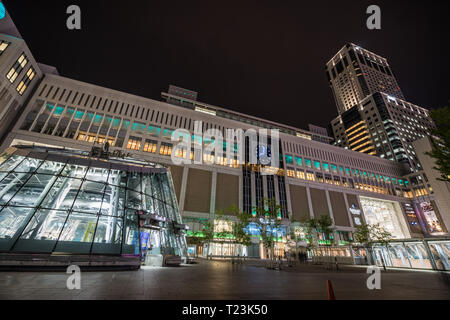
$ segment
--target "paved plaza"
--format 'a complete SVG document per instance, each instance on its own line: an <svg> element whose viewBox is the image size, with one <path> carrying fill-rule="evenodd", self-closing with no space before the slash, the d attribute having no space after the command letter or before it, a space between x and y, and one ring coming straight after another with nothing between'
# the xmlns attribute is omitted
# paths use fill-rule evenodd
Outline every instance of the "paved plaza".
<svg viewBox="0 0 450 320"><path fill-rule="evenodd" d="M65 285L69 275L63 272L0 272L0 299L81 299L85 300L108 299L191 299L196 300L213 299L227 300L246 299L254 300L277 299L327 299L326 281L331 279L337 300L355 299L450 299L450 274L437 272L390 270L381 272L381 290L369 290L366 285L368 275L365 268L348 266L341 267L339 272L328 270L323 266L301 265L280 270L270 270L253 263L246 265L234 265L229 262L200 260L199 264L182 266L175 268L155 268L145 267L137 271L81 272L81 290L68 290Z"/></svg>

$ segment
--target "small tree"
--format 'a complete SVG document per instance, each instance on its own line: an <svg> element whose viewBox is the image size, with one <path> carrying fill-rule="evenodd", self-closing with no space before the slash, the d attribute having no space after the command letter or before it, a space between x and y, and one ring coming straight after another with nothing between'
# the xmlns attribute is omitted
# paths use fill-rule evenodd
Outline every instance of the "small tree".
<svg viewBox="0 0 450 320"><path fill-rule="evenodd" d="M282 206L277 204L275 200L271 199L263 199L258 206L254 207L254 214L252 220L256 225L259 230L260 236L264 247L269 253L270 264L270 268L274 268L274 246L277 240L276 235L274 239L274 232L278 231L280 226L282 222L281 218L281 214Z"/></svg>
<svg viewBox="0 0 450 320"><path fill-rule="evenodd" d="M361 244L366 248L372 262L375 263L373 252L373 243L379 243L387 248L389 244L392 240L392 234L384 229L380 224L368 225L364 223L356 227L354 236L356 241ZM383 267L386 269L384 259L382 258Z"/></svg>
<svg viewBox="0 0 450 320"><path fill-rule="evenodd" d="M433 168L440 172L441 176L438 180L450 182L450 107L447 106L442 108L433 110L430 111L430 115L436 125L436 129L431 130L431 139L433 147L432 151L424 153L435 159L436 166Z"/></svg>
<svg viewBox="0 0 450 320"><path fill-rule="evenodd" d="M332 218L328 215L321 215L317 220L317 230L324 235L325 246L328 257L329 255L329 261L331 265L331 246L333 245L334 241L334 229L333 225L334 223Z"/></svg>
<svg viewBox="0 0 450 320"><path fill-rule="evenodd" d="M305 218L301 220L301 224L305 233L305 235L307 242L307 247L308 251L314 253L314 249L317 242L317 228L318 224L317 219L313 218Z"/></svg>
<svg viewBox="0 0 450 320"><path fill-rule="evenodd" d="M237 206L234 205L226 209L225 213L236 218L232 220L227 217L224 217L224 211L219 211L219 216L224 220L230 222L232 227L231 232L225 232L222 236L232 236L235 245L248 246L251 244L251 239L250 235L246 231L251 220L251 214L245 212L241 212ZM233 252L233 256L236 256L235 249ZM236 247L234 245L234 250Z"/></svg>

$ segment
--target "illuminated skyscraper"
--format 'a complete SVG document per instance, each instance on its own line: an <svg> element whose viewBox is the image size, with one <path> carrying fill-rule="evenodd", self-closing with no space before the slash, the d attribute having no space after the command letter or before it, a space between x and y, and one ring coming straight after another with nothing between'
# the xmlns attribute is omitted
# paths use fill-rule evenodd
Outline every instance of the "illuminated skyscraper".
<svg viewBox="0 0 450 320"><path fill-rule="evenodd" d="M339 114L343 113L359 103L368 96L376 92L383 92L396 98L405 99L390 66L386 59L369 51L348 42L326 65L326 74L335 99Z"/></svg>

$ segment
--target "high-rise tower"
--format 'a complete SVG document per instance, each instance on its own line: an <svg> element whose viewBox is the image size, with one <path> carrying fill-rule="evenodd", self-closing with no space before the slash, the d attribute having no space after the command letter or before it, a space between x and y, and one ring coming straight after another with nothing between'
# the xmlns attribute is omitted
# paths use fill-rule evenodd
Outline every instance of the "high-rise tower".
<svg viewBox="0 0 450 320"><path fill-rule="evenodd" d="M351 43L347 43L326 65L326 74L335 99L339 114L343 113L362 101L366 97L376 92L383 92L397 98L404 99L403 93L398 85L395 77L386 59Z"/></svg>

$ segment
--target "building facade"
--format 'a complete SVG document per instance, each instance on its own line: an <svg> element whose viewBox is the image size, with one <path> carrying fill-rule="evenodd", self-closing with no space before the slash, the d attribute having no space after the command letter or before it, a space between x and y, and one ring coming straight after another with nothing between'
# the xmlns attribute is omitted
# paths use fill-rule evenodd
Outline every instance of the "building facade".
<svg viewBox="0 0 450 320"><path fill-rule="evenodd" d="M399 99L404 99L403 95L391 68L386 59L352 43L347 43L326 65L326 75L336 103L339 115L353 107L366 97L376 92L383 92Z"/></svg>
<svg viewBox="0 0 450 320"><path fill-rule="evenodd" d="M386 152L396 153L395 149L383 149L387 158L375 157L365 152L355 151L328 144L329 139L320 128L314 127L309 131L233 111L198 101L198 92L173 86L161 95L162 101L153 100L66 78L50 70L41 76L36 66L36 76L27 85L24 94L29 94L22 110L10 130L6 130L0 152L14 146L29 146L49 148L64 148L73 152L90 152L93 148L108 145L109 151L115 158L131 158L146 162L157 163L169 168L182 221L189 225L191 234L201 231L203 221L215 218L215 213L235 205L241 210L249 213L264 199L271 199L283 207L280 217L284 223L278 234L277 251L281 254L288 246L290 221L327 215L333 219L335 230L333 239L342 247L342 254L349 256L353 254L348 246L353 237L354 228L363 223L373 224L380 223L398 239L423 237L427 222L418 198L426 193L431 202L436 200L428 187L418 181L419 172L411 171L408 163L392 161ZM261 152L262 141L255 146L247 143L223 146L232 150L231 157L199 152L197 147L206 148L212 141L202 134L209 129L214 129L226 136L227 129L248 131L277 130L280 139L267 141L270 147ZM388 141L383 135L388 133L387 121L380 136L378 123L384 123L386 112L394 117L394 106L386 111L372 99L384 99L385 95L371 95L369 110L376 112L378 121L369 124L371 119L367 118L367 131L354 139L374 139L376 153L378 147L375 138ZM383 84L399 102L403 103L402 94L397 88L389 66L385 60L374 56L365 60L366 66L359 65L359 69L369 68L374 77L383 77ZM362 75L367 83L367 89L359 79L350 79L356 94L339 108L344 113L376 90L367 75ZM340 66L358 69L350 47L345 47L346 55L332 62L331 79L338 81L333 72L341 77ZM15 55L1 64L7 75L17 73L17 78L26 77L28 64L11 70L22 50L4 50ZM215 241L209 248L211 255L228 256L236 252L234 242ZM182 128L193 141L191 149L178 155L177 138L173 132ZM258 235L254 234L252 246L239 249L242 254L254 257L266 257ZM280 166L267 175L266 166L261 160L261 154L271 159L279 158ZM177 165L172 158L173 152L178 157L201 160ZM227 228L226 223L217 220L213 223L220 231ZM447 220L442 218L440 222L445 228L440 235L447 233ZM397 135L402 139L404 130L398 124ZM355 129L361 121L353 120L349 129ZM248 160L256 153L259 159L256 164ZM406 116L409 106L397 106ZM441 211L439 202L434 202L443 216L450 213ZM8 41L8 36L0 34L0 41ZM12 109L6 109L5 113L13 118ZM16 93L20 83L13 82ZM243 159L237 156L245 148ZM9 239L5 231L0 239ZM331 239L319 238L324 244Z"/></svg>

